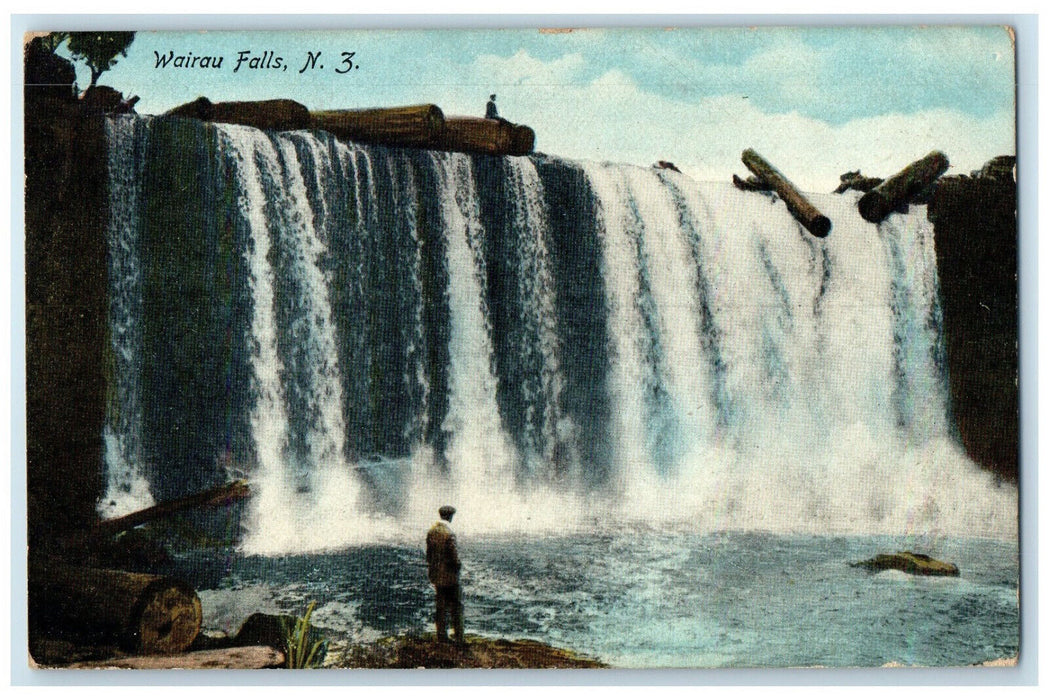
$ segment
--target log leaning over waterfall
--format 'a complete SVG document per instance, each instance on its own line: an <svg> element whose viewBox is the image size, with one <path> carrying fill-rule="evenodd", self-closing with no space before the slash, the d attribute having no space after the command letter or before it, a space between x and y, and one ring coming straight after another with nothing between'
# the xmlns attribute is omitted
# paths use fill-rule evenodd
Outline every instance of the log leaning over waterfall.
<svg viewBox="0 0 1049 700"><path fill-rule="evenodd" d="M146 523L190 508L206 506L221 506L250 496L250 489L246 480L239 480L184 497L162 502L153 506L122 516L102 521L95 525L88 533L88 537L98 537L120 533Z"/></svg>
<svg viewBox="0 0 1049 700"><path fill-rule="evenodd" d="M534 150L535 132L529 127L501 120L459 116L445 117L445 127L442 136L437 140L435 147L442 150L456 151L494 155L527 155Z"/></svg>
<svg viewBox="0 0 1049 700"><path fill-rule="evenodd" d="M923 158L910 164L863 196L858 203L859 212L864 219L873 223L879 223L900 206L908 203L910 199L931 186L949 167L949 162L945 155L938 151L932 151Z"/></svg>
<svg viewBox="0 0 1049 700"><path fill-rule="evenodd" d="M282 99L255 101L213 103L204 96L168 111L164 116L177 116L194 118L206 121L244 125L266 130L288 130L305 129L310 127L310 113L305 106L292 100Z"/></svg>
<svg viewBox="0 0 1049 700"><path fill-rule="evenodd" d="M752 149L746 149L742 155L742 161L751 172L761 180L769 184L783 200L791 214L808 230L815 236L821 238L826 237L831 230L832 222L810 203L785 176Z"/></svg>
<svg viewBox="0 0 1049 700"><path fill-rule="evenodd" d="M393 146L430 147L436 143L444 131L445 119L440 108L432 104L399 107L351 110L317 111L309 112L311 128L328 131L338 138L364 143L375 143Z"/></svg>
<svg viewBox="0 0 1049 700"><path fill-rule="evenodd" d="M30 625L42 636L70 637L93 643L116 643L126 650L147 654L168 654L183 652L199 634L202 618L201 602L192 587L175 579L139 573L75 566L52 561L32 563L28 572Z"/></svg>

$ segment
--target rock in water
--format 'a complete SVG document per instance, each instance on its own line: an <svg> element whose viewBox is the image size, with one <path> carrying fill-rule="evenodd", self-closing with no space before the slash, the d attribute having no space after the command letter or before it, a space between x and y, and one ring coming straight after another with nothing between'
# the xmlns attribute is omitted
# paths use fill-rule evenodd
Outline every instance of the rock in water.
<svg viewBox="0 0 1049 700"><path fill-rule="evenodd" d="M896 569L909 574L931 576L959 576L959 568L954 564L936 560L924 554L903 551L892 554L880 554L873 558L865 561L850 564L854 567L863 567L875 572L890 569Z"/></svg>
<svg viewBox="0 0 1049 700"><path fill-rule="evenodd" d="M233 641L235 646L246 646L263 645L286 651L284 626L293 627L297 618L291 615L274 615L262 613L254 613L245 620Z"/></svg>

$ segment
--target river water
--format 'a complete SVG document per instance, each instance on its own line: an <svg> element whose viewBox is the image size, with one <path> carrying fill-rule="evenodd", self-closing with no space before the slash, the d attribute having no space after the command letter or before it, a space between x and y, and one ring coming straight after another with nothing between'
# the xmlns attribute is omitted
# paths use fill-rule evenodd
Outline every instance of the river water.
<svg viewBox="0 0 1049 700"><path fill-rule="evenodd" d="M638 530L613 534L562 537L460 538L467 633L506 638L532 638L595 656L619 668L805 667L875 667L890 663L924 666L957 666L1017 655L1019 642L1018 561L1016 544L983 539L941 539L920 550L907 538L847 536L825 537L728 532L703 535ZM207 627L234 635L242 621L255 610L302 614L309 600L317 601L314 624L361 642L392 634L431 631L433 596L426 579L425 556L420 546L371 545L322 554L270 557L233 555L212 565L214 587L200 592ZM960 565L960 577L917 577L894 571L873 574L847 565L880 552L911 548Z"/></svg>

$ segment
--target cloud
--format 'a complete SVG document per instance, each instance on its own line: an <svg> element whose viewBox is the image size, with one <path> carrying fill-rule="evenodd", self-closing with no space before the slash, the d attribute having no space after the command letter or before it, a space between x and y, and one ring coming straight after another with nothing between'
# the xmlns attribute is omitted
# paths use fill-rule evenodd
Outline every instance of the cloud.
<svg viewBox="0 0 1049 700"><path fill-rule="evenodd" d="M488 54L478 57L472 69L473 73L494 85L567 85L577 80L584 63L582 55L574 52L548 62L532 57L526 50L522 49L508 58Z"/></svg>
<svg viewBox="0 0 1049 700"><path fill-rule="evenodd" d="M576 57L545 63L520 52L499 65L508 72L510 65L521 71L513 83L500 87L501 112L511 120L531 125L537 133L537 150L571 158L647 164L670 159L686 172L700 179L727 181L734 172L745 173L738 157L747 147L758 149L804 190L829 191L837 185L840 173L860 168L867 174L885 176L934 149L945 151L953 165L952 172L968 172L995 155L1015 152L1013 116L1009 110L978 117L950 109L926 109L911 113L889 113L834 124L796 111L777 113L761 107L742 95L719 95L695 99L676 99L652 92L621 70L610 70L580 85L559 81L527 83L522 79L529 76L576 75L583 68ZM748 70L764 62L777 63L773 51L755 57ZM811 52L802 64L819 64L819 52Z"/></svg>
<svg viewBox="0 0 1049 700"><path fill-rule="evenodd" d="M950 108L985 117L1012 104L1014 61L1009 34L1001 27L938 27L876 27L764 28L760 30L710 29L695 33L680 33L693 42L680 41L673 48L650 41L636 56L644 65L633 67L652 91L667 97L686 94L698 96L744 95L768 112L796 112L837 124L876 113L913 112L938 108Z"/></svg>

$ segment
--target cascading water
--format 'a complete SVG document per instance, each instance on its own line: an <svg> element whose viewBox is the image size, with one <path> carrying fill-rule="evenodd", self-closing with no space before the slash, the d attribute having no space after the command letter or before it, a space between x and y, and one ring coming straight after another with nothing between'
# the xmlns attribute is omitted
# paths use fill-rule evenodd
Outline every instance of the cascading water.
<svg viewBox="0 0 1049 700"><path fill-rule="evenodd" d="M111 176L110 189L119 200L113 202L109 226L111 376L114 380L110 389L109 411L103 437L107 472L107 488L98 510L105 517L116 517L154 504L148 483L142 474L140 441L142 416L139 374L141 354L141 265L138 260L138 201L145 149L149 134L140 120L115 120L106 123L109 142L126 144L125 149L110 148L108 169Z"/></svg>
<svg viewBox="0 0 1049 700"><path fill-rule="evenodd" d="M504 158L360 146L312 132L265 133L251 128L163 118L124 117L110 121L112 343L115 360L106 443L111 486L103 507L113 512L215 483L238 471L252 479L254 495L243 523L245 548L258 553L315 550L380 539L416 538L442 502L456 503L463 532L591 530L630 524L712 530L1016 535L1016 488L998 485L964 456L952 435L932 233L921 206L875 227L859 218L853 194L812 196L835 226L826 240L809 237L774 198L651 169L536 157Z"/></svg>

